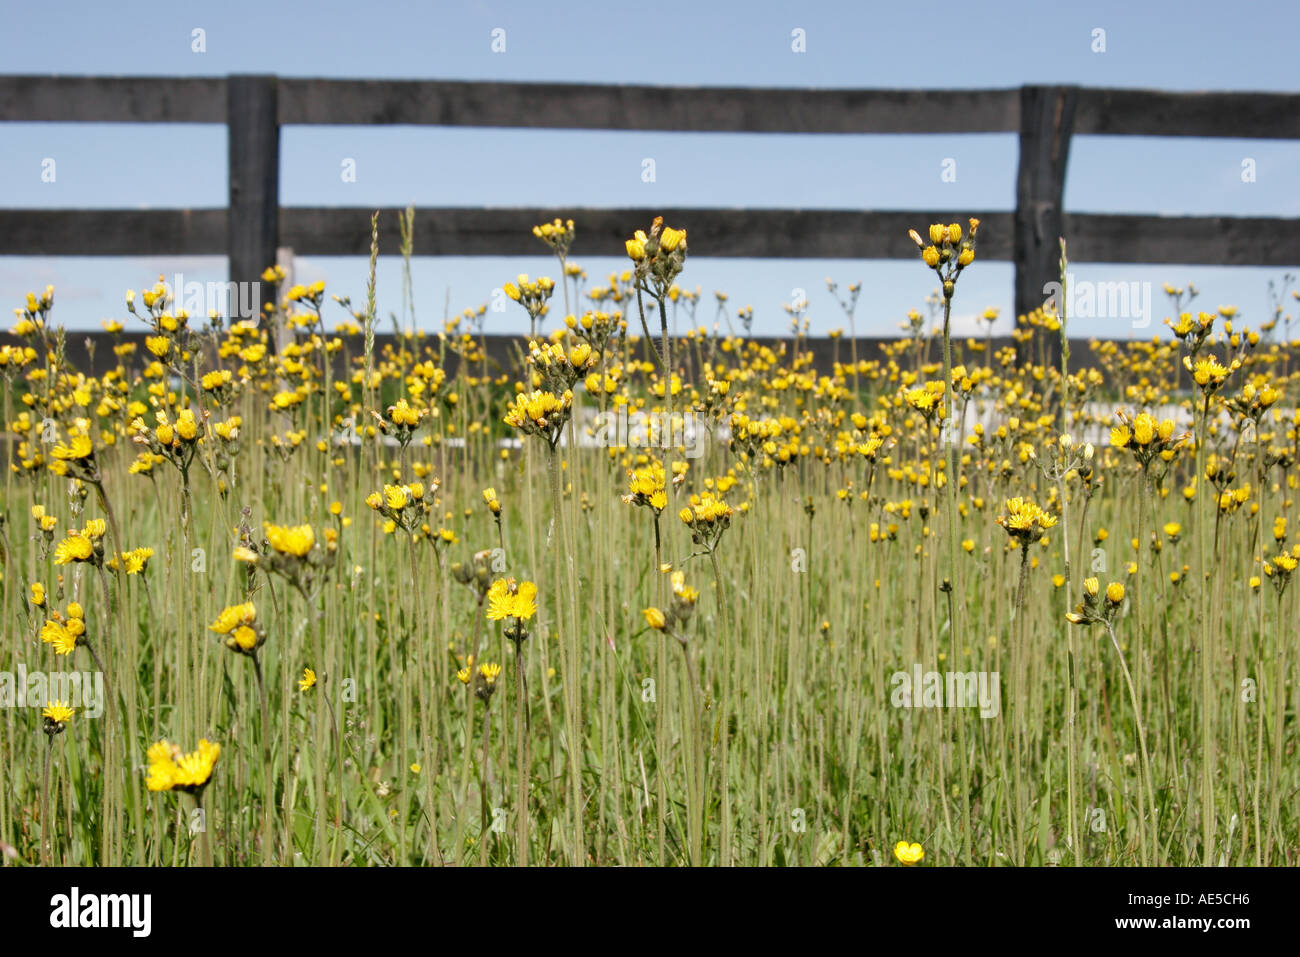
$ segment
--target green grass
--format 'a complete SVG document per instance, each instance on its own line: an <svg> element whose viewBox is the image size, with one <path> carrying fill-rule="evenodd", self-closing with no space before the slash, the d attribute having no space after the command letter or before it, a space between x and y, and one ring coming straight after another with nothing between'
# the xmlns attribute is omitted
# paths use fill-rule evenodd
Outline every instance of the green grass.
<svg viewBox="0 0 1300 957"><path fill-rule="evenodd" d="M897 398L902 370L864 363L861 396L827 396L800 360L696 340L675 346L686 385L676 407L692 403L706 349L752 418L789 416L776 443L794 450L788 466L761 451L746 460L716 437L690 467L660 519L662 557L702 594L680 642L648 627L641 609L667 603L651 510L623 503L628 468L662 451L559 448L559 522L543 441L503 454L496 443L515 371L490 383L472 361L436 390L433 409L405 453L365 435L359 445L315 444L344 420L372 423L358 377L341 399L317 354L306 349L303 374L266 362L212 418L243 416L236 447L205 437L188 474L192 503L185 521L180 471L163 461L150 478L126 473L135 455L125 410L95 416L104 381L91 380L89 406L52 412L62 441L76 416L92 416L98 466L126 548L156 549L145 576L100 575L89 564L53 565L53 548L66 531L105 514L94 490L38 468L5 475L0 671L93 670L85 648L61 660L37 637L46 615L26 601L31 581L45 583L53 609L80 600L112 694L103 717L74 716L63 735L46 736L37 708L0 708L0 835L22 863L284 865L604 864L891 865L898 840L923 843L926 865L1296 864L1295 589L1250 588L1278 515L1295 523L1293 464L1267 467L1242 444L1232 486L1253 482L1248 504L1216 522L1210 497L1183 498L1196 455L1184 448L1158 491L1144 489L1130 454L1098 446L1094 477L1105 480L1086 502L1076 472L1064 478L1065 520L1027 550L1023 604L1017 611L1021 553L996 520L1007 497L1026 496L1060 515L1057 485L1017 443L1049 456L1061 418L1057 369L999 367L969 401L1012 432L963 444L952 534L932 476L947 473L931 430ZM521 710L513 647L450 567L502 546L493 575L537 582L539 610L522 650L528 691ZM315 585L301 589L231 559L243 525L260 544L263 522L337 530L337 552L313 552ZM921 670L998 673L999 710L895 708L893 674ZM146 749L161 737L191 751L202 736L223 748L202 800L206 830L192 832L194 796L145 790ZM364 499L386 483L412 481L440 482L427 523L454 531L454 545L385 534ZM1150 809L1135 715L1119 657L1104 628L1066 624L1089 574L1128 585L1112 626L1131 675L1150 757ZM688 495L730 473L735 514L711 562L676 515ZM252 662L207 628L226 605L254 601L267 641L258 654L267 689L263 711ZM377 412L407 391L414 359L444 355L437 341L411 340L410 355L373 357L385 380ZM854 411L884 414L879 463L835 451ZM504 667L487 707L455 675L469 653ZM601 359L624 364L623 392L644 400L656 375L632 367L630 343ZM274 411L270 398L287 381L312 383L311 396L290 415ZM57 398L71 391L68 380L27 381L10 369L13 393ZM127 360L130 394L149 403L139 356ZM50 541L32 527L35 503L60 518ZM528 816L520 833L521 741L528 753ZM1210 437L1206 453L1229 454L1238 436L1228 427ZM1267 441L1295 446L1291 406ZM294 427L306 437L283 455L269 439ZM480 494L493 485L504 508L499 529ZM341 337L359 378L363 336ZM1055 587L1068 531L1072 583ZM1064 412L1084 434L1083 394ZM1285 385L1280 368L1261 362L1238 375L1270 374ZM241 362L204 355L197 373ZM977 367L982 354L962 347L952 361ZM946 537L964 542L952 576ZM305 667L320 677L309 693L296 687ZM1177 543L1159 531L1170 520L1183 525ZM180 405L194 397L190 384L174 383ZM599 404L578 385L578 406Z"/></svg>

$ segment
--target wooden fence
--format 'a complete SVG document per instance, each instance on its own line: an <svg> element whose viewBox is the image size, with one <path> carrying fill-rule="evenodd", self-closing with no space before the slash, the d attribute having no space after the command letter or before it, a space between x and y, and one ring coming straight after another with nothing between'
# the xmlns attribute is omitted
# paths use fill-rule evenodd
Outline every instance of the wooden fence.
<svg viewBox="0 0 1300 957"><path fill-rule="evenodd" d="M436 81L346 80L234 75L227 77L110 77L0 76L0 122L226 123L228 129L229 201L225 208L134 210L0 210L0 255L228 255L231 281L255 281L282 246L307 255L368 254L370 209L279 206L279 132L284 125L425 125L481 127L824 134L1017 133L1020 141L1015 211L945 210L889 211L794 209L425 208L415 213L421 255L521 255L541 252L530 226L559 216L579 221L575 255L618 254L628 233L659 213L689 229L692 253L701 256L872 259L914 258L908 228L975 215L982 219L980 258L1015 263L1015 311L1020 315L1042 304L1042 285L1057 276L1058 235L1067 238L1075 262L1300 266L1300 219L1084 214L1064 212L1062 200L1071 136L1081 134L1300 139L1300 94L1177 92L1045 86L990 90L803 90ZM397 210L381 214L381 250L397 248Z"/></svg>

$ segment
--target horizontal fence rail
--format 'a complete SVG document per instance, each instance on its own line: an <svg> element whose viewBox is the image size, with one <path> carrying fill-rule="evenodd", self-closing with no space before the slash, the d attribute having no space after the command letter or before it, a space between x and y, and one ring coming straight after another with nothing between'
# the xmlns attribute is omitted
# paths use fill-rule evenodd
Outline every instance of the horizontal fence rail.
<svg viewBox="0 0 1300 957"><path fill-rule="evenodd" d="M1057 277L1058 236L1066 236L1075 262L1300 266L1300 219L1067 213L1062 204L1070 141L1074 134L1300 139L1300 94L1183 92L1043 86L988 90L774 89L540 83L325 79L238 75L223 78L0 76L0 122L221 123L228 126L229 202L224 208L136 210L0 210L0 255L225 255L234 281L254 281L282 246L310 256L368 254L370 209L279 206L279 132L285 125L396 125L808 134L1018 134L1020 155L1014 211L876 211L804 209L425 208L415 214L420 255L542 255L530 227L558 216L578 221L575 255L621 255L622 239L657 213L687 227L696 256L775 258L896 259L916 256L906 230L973 214L982 218L980 258L1015 263L1015 309L1019 316L1041 305L1043 284ZM396 211L380 217L381 251L397 248Z"/></svg>
<svg viewBox="0 0 1300 957"><path fill-rule="evenodd" d="M579 230L571 252L583 256L622 256L622 239L660 214L689 228L692 254L700 257L914 259L917 251L906 230L952 217L952 212L856 212L835 210L608 208L454 208L416 209L415 224L419 255L545 255L545 250L530 233L531 226L557 218L574 218ZM1066 214L1061 218L1072 261L1096 263L1215 264L1291 267L1298 264L1295 243L1276 233L1279 221L1267 218L1083 214ZM0 255L86 256L87 237L96 236L94 254L118 256L227 255L228 217L224 208L160 210L0 210ZM281 207L279 241L299 254L323 256L369 255L371 208ZM975 213L981 218L979 256L983 261L1012 261L1012 213ZM394 251L398 241L397 208L380 210L379 231L381 250Z"/></svg>
<svg viewBox="0 0 1300 957"><path fill-rule="evenodd" d="M318 79L283 77L276 79L280 125L425 125L718 132L848 133L984 133L1019 132L1021 119L1020 89L933 90L717 88L458 81ZM225 77L0 76L0 119L23 122L180 123L227 123L227 81ZM1300 139L1300 94L1248 92L1172 92L1136 89L1077 88L1078 103L1073 133L1077 134Z"/></svg>

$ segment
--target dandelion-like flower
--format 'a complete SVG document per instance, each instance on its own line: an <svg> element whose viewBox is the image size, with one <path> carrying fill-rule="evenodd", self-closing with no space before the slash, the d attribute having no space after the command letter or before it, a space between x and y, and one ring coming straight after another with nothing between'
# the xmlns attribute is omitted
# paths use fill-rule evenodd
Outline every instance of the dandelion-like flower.
<svg viewBox="0 0 1300 957"><path fill-rule="evenodd" d="M659 301L667 297L674 282L683 269L687 253L687 230L664 226L663 217L656 217L649 232L637 230L631 239L625 242L626 253L633 263L636 282Z"/></svg>
<svg viewBox="0 0 1300 957"><path fill-rule="evenodd" d="M647 464L627 471L629 479L628 493L622 497L623 503L651 508L656 515L664 510L668 502L666 490L665 473L663 462L655 458Z"/></svg>
<svg viewBox="0 0 1300 957"><path fill-rule="evenodd" d="M265 632L256 624L257 614L253 602L247 602L225 608L209 628L212 632L225 636L225 645L238 653L252 655L265 641Z"/></svg>
<svg viewBox="0 0 1300 957"><path fill-rule="evenodd" d="M495 580L486 592L487 606L486 616L490 620L507 622L504 628L505 637L519 645L529 637L529 631L525 623L537 613L536 597L538 592L537 584L529 581L518 582L513 578Z"/></svg>
<svg viewBox="0 0 1300 957"><path fill-rule="evenodd" d="M83 562L96 565L102 560L103 550L100 541L103 534L102 528L88 523L84 530L71 530L68 534L56 547L54 553L54 561L57 566Z"/></svg>
<svg viewBox="0 0 1300 957"><path fill-rule="evenodd" d="M201 738L195 751L186 754L178 747L165 740L161 740L149 748L147 755L149 764L146 777L146 786L151 792L178 790L199 794L210 780L221 750L220 745Z"/></svg>
<svg viewBox="0 0 1300 957"><path fill-rule="evenodd" d="M1121 424L1112 428L1110 433L1111 445L1116 448L1128 450L1143 469L1149 469L1154 462L1170 463L1188 441L1188 436L1176 434L1176 424L1170 419L1158 420L1149 413L1143 412L1131 419L1122 410L1116 414Z"/></svg>
<svg viewBox="0 0 1300 957"><path fill-rule="evenodd" d="M315 543L315 533L310 524L289 527L267 524L264 530L267 541L275 551L281 554L299 558L306 557Z"/></svg>
<svg viewBox="0 0 1300 957"><path fill-rule="evenodd" d="M154 549L147 547L140 547L121 554L123 570L129 575L145 574L150 559L155 555ZM106 566L112 570L116 570L120 564L117 556L106 560Z"/></svg>
<svg viewBox="0 0 1300 957"><path fill-rule="evenodd" d="M944 381L928 381L924 386L906 390L903 395L904 400L909 406L922 414L928 421L937 415L941 418L945 415L945 405L944 398L946 389Z"/></svg>
<svg viewBox="0 0 1300 957"><path fill-rule="evenodd" d="M549 301L554 289L554 281L548 277L542 277L535 281L531 280L527 274L520 274L517 278L517 283L507 282L502 289L509 298L519 303L528 313L533 330L535 331L538 319L542 318L547 314Z"/></svg>
<svg viewBox="0 0 1300 957"><path fill-rule="evenodd" d="M77 647L86 643L86 629L84 608L78 603L74 602L67 605L66 616L56 611L45 622L40 632L42 642L52 645L56 654L62 656L71 655Z"/></svg>
<svg viewBox="0 0 1300 957"><path fill-rule="evenodd" d="M495 580L487 592L487 618L494 621L512 618L524 621L531 619L537 613L536 598L538 591L537 585L531 581L518 582L512 578Z"/></svg>
<svg viewBox="0 0 1300 957"><path fill-rule="evenodd" d="M955 290L955 283L961 271L973 262L975 255L975 240L980 221L971 217L966 232L958 222L949 225L933 224L928 229L929 245L915 229L909 231L909 235L919 248L924 263L935 271L941 282L944 298L951 301Z"/></svg>
<svg viewBox="0 0 1300 957"><path fill-rule="evenodd" d="M730 505L706 491L702 496L692 496L690 504L679 511L679 519L691 530L693 543L701 545L710 551L716 548L719 540L729 526L734 511Z"/></svg>
<svg viewBox="0 0 1300 957"><path fill-rule="evenodd" d="M1006 500L1005 507L1006 515L998 516L997 523L1003 526L1015 542L1024 548L1040 540L1045 532L1056 525L1058 520L1035 503L1022 497L1016 497Z"/></svg>
<svg viewBox="0 0 1300 957"><path fill-rule="evenodd" d="M40 713L43 719L43 730L48 735L53 735L61 733L66 729L67 722L74 716L75 709L62 701L49 701Z"/></svg>
<svg viewBox="0 0 1300 957"><path fill-rule="evenodd" d="M536 390L530 393L518 393L507 410L503 421L527 435L535 435L544 438L553 451L557 445L571 413L573 394L567 390L560 394L542 390Z"/></svg>
<svg viewBox="0 0 1300 957"><path fill-rule="evenodd" d="M1066 613L1066 620L1073 624L1106 624L1113 620L1126 596L1126 588L1122 582L1110 582L1103 592L1097 577L1090 577L1084 580L1082 599L1071 612Z"/></svg>
<svg viewBox="0 0 1300 957"><path fill-rule="evenodd" d="M479 666L474 677L474 687L475 695L487 705L497 688L497 681L502 671L501 665L494 663L486 663Z"/></svg>

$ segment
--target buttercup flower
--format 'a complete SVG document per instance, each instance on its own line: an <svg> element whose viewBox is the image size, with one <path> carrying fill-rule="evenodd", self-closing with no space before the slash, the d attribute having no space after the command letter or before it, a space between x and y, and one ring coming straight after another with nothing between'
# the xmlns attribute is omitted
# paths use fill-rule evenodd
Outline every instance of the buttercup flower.
<svg viewBox="0 0 1300 957"><path fill-rule="evenodd" d="M904 841L899 841L894 848L894 854L898 861L908 866L912 866L920 862L924 857L924 851L921 844Z"/></svg>

